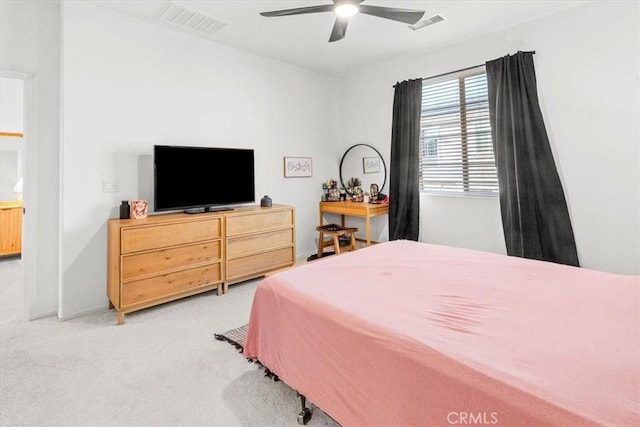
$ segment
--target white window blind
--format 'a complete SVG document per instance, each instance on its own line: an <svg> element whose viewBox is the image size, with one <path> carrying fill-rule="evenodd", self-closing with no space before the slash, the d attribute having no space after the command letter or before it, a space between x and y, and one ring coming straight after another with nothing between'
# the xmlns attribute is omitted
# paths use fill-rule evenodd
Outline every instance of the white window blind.
<svg viewBox="0 0 640 427"><path fill-rule="evenodd" d="M488 105L488 94L486 74L483 66L472 70L435 79L427 79L423 80L420 146L420 189L425 192L443 194L486 196L498 196L498 183L492 144Z"/></svg>

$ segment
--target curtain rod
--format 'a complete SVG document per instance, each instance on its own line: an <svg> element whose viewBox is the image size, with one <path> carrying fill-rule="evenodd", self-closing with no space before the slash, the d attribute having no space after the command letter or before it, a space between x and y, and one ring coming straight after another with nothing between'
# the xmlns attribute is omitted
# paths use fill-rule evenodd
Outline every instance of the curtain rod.
<svg viewBox="0 0 640 427"><path fill-rule="evenodd" d="M485 64L481 64L464 68L444 73L427 77L424 77L420 79L422 80L436 78L445 76L451 74L457 73L469 70L483 66L485 66L486 62ZM534 54L537 52L533 51L518 51L518 53L529 53ZM396 88L394 87L399 83L397 83L392 87Z"/></svg>

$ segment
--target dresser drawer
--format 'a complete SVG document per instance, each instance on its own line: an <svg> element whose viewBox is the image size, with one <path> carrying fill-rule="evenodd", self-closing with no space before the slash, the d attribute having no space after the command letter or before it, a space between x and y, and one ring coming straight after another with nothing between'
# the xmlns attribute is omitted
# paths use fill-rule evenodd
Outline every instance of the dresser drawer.
<svg viewBox="0 0 640 427"><path fill-rule="evenodd" d="M219 282L222 280L221 263L217 263L210 265L186 270L122 284L122 308L133 305L152 301L156 299L169 297L176 294Z"/></svg>
<svg viewBox="0 0 640 427"><path fill-rule="evenodd" d="M123 281L128 281L137 278L184 268L188 268L202 264L209 264L220 259L222 251L220 239L213 241L192 245L170 248L148 252L136 253L122 257L122 265L121 276Z"/></svg>
<svg viewBox="0 0 640 427"><path fill-rule="evenodd" d="M226 232L227 236L232 236L242 234L247 234L255 232L274 228L289 227L293 227L293 211L289 210L275 211L270 211L262 210L255 214L241 215L229 215L226 219Z"/></svg>
<svg viewBox="0 0 640 427"><path fill-rule="evenodd" d="M284 229L268 232L230 238L227 241L227 258L230 259L256 252L262 252L269 249L292 245L293 239L293 229Z"/></svg>
<svg viewBox="0 0 640 427"><path fill-rule="evenodd" d="M227 280L229 281L263 272L270 271L287 266L293 265L294 261L294 251L293 247L289 247L281 249L259 254L244 257L231 260L228 260L226 274Z"/></svg>
<svg viewBox="0 0 640 427"><path fill-rule="evenodd" d="M213 240L221 237L222 233L222 223L221 218L210 218L205 220L191 221L160 225L127 228L123 228L121 232L121 251L123 254L178 245L204 241Z"/></svg>

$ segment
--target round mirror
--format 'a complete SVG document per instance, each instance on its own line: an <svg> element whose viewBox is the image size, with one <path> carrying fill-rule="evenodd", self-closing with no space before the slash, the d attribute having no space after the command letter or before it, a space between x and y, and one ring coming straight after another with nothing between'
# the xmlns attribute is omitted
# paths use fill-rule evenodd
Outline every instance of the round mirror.
<svg viewBox="0 0 640 427"><path fill-rule="evenodd" d="M356 196L365 192L369 193L372 184L378 185L374 190L382 194L386 181L386 165L380 153L373 147L367 144L355 144L345 151L340 163L340 182L350 196Z"/></svg>

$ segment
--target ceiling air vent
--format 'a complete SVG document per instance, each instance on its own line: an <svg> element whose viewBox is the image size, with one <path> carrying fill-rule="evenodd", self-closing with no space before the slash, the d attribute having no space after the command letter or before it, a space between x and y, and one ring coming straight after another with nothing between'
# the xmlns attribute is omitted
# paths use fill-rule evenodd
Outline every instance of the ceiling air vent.
<svg viewBox="0 0 640 427"><path fill-rule="evenodd" d="M175 2L171 2L163 13L159 16L159 21L172 27L209 38L211 38L215 33L226 25L226 22L198 11L194 10Z"/></svg>
<svg viewBox="0 0 640 427"><path fill-rule="evenodd" d="M443 21L445 19L440 15L436 15L431 17L418 22L418 23L408 26L413 30L417 30L436 23Z"/></svg>

